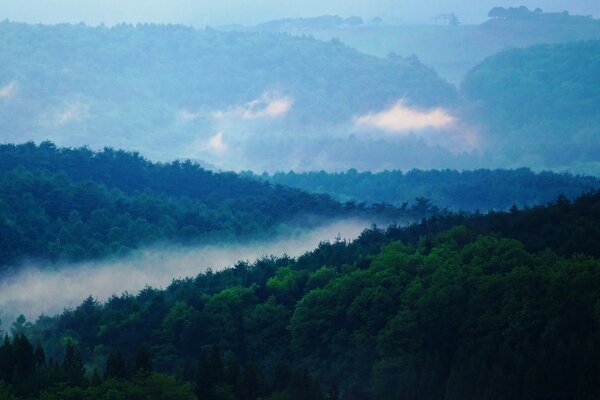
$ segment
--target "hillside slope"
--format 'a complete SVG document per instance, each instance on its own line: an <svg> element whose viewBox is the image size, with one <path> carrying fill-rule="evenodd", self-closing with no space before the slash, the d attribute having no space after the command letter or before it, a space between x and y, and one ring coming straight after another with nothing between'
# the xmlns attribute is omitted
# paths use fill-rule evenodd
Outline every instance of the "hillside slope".
<svg viewBox="0 0 600 400"><path fill-rule="evenodd" d="M89 145L96 150L107 145L130 150L136 149L154 159L197 158L215 162L226 155L242 148L244 156L250 157L266 145L269 151L286 145L277 135L298 137L303 140L340 124L351 123L353 117L384 108L402 98L413 106L432 107L455 102L456 90L415 58L382 59L360 53L336 41L323 42L307 37L294 37L282 34L220 32L210 29L198 30L178 25L126 25L90 27L83 25L26 25L5 21L0 24L0 52L5 55L0 63L0 123L3 140L13 142L26 139L38 141L50 139L62 145L75 146Z"/></svg>
<svg viewBox="0 0 600 400"><path fill-rule="evenodd" d="M43 343L50 355L62 356L60 344L65 335L75 341L89 368L107 369L107 377L114 377L117 358L121 378L130 376L141 366L134 358L142 343L155 371L174 374L194 385L198 398L226 391L232 399L282 398L321 399L311 374L324 390L342 394L342 398L395 399L417 396L423 399L456 399L553 397L593 399L600 393L597 377L600 343L597 307L600 297L599 231L600 193L584 196L571 203L564 198L551 206L486 215L437 217L407 228L392 227L386 231L367 230L354 242L325 243L298 259L263 259L251 265L240 263L231 269L173 283L166 291L147 289L136 296L124 295L101 305L90 298L79 307L52 318L43 317L33 326L22 319L13 325L13 333L26 333L34 343ZM68 377L57 375L54 381L67 382L51 399L70 394ZM237 371L247 378L222 378ZM11 377L17 389L24 378ZM35 387L22 388L22 393L36 393ZM225 372L211 376L213 370Z"/></svg>
<svg viewBox="0 0 600 400"><path fill-rule="evenodd" d="M260 182L230 173L217 173L206 170L191 162L166 164L152 163L136 153L106 149L100 153L84 148L59 148L47 141L37 146L32 143L20 145L0 145L0 268L28 259L50 262L95 259L112 255L122 255L132 249L158 243L186 244L229 243L269 238L298 229L310 229L336 219L358 217L375 222L380 220L418 218L432 211L399 210L389 206L368 207L340 203L325 195L310 194L301 190Z"/></svg>
<svg viewBox="0 0 600 400"><path fill-rule="evenodd" d="M446 80L458 85L467 73L471 69L488 57L508 48L524 47L545 43L562 43L581 40L600 39L600 23L598 19L560 13L540 13L532 11L524 12L518 9L506 9L501 18L495 17L480 25L393 25L382 15L382 22L351 25L342 23L336 24L322 24L319 18L309 19L272 21L247 29L271 32L285 32L297 35L309 34L323 40L337 38L344 43L365 53L383 57L393 53L403 56L416 55L422 62L431 67Z"/></svg>
<svg viewBox="0 0 600 400"><path fill-rule="evenodd" d="M600 73L600 40L562 44L533 46L525 49L508 50L487 59L468 74L461 86L461 91L471 105L470 118L486 126L487 148L513 163L541 166L593 165L599 161L600 147Z"/></svg>

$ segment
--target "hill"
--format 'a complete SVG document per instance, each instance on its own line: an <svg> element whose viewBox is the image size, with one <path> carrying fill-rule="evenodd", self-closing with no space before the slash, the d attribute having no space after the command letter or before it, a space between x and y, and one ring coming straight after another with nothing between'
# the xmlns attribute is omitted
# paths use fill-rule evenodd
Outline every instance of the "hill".
<svg viewBox="0 0 600 400"><path fill-rule="evenodd" d="M549 172L535 173L528 169L516 170L475 170L471 171L439 170L412 170L405 173L401 171L386 171L375 173L352 170L340 173L315 172L299 173L294 172L257 175L255 177L270 182L317 193L325 193L340 201L351 201L371 203L387 203L400 207L405 203L410 204L415 198L425 198L438 207L453 210L480 211L509 209L512 205L522 206L527 205L531 206L545 204L555 200L560 194L572 199L587 191L600 190L600 178L577 176Z"/></svg>
<svg viewBox="0 0 600 400"><path fill-rule="evenodd" d="M392 227L386 231L367 230L354 242L322 243L316 250L297 259L263 259L251 265L240 263L233 268L173 283L166 291L147 289L136 296L124 295L101 305L90 298L79 307L56 317L41 317L34 326L21 319L12 326L17 339L2 346L3 352L20 346L17 359L32 357L33 348L22 345L21 333L26 333L32 342L46 345L47 356L62 357L61 341L68 336L66 360L84 358L89 369L106 367L106 378L128 378L132 387L115 387L116 381L97 379L90 388L74 388L85 382L80 365L73 375L68 374L69 361L46 371L43 356L38 367L31 363L28 376L48 377L48 371L55 371L53 381L66 383L42 398L63 398L80 390L104 392L134 390L140 379L167 379L139 374L141 368L177 375L200 398L219 398L217 393L229 393L232 399L281 398L320 399L319 388L343 398L389 399L416 396L425 399L478 399L484 397L571 397L591 399L600 393L596 378L600 348L597 306L599 300L600 269L598 239L600 192L569 201L563 198L549 206L483 215L457 214L434 218L406 228ZM25 386L21 375L5 375L17 394L35 396L47 383ZM163 382L155 390L169 390L176 387Z"/></svg>
<svg viewBox="0 0 600 400"><path fill-rule="evenodd" d="M246 29L273 32L284 32L297 35L310 35L323 40L337 38L342 42L365 53L385 57L391 53L406 56L416 55L422 62L433 68L445 79L458 85L467 73L471 69L488 57L508 48L523 47L545 43L560 43L583 40L600 39L600 21L589 17L557 13L548 13L520 8L495 8L490 13L490 20L480 25L399 25L387 20L385 16L379 21L355 25L344 23L344 18L323 18L273 21Z"/></svg>
<svg viewBox="0 0 600 400"><path fill-rule="evenodd" d="M268 151L283 147L291 155L295 149L277 136L293 136L303 141L339 124L351 122L353 117L384 108L402 98L413 106L430 107L453 103L456 99L456 90L415 58L382 59L360 53L336 41L323 42L307 37L295 37L283 34L221 32L210 29L200 30L178 25L126 25L90 27L83 25L28 25L5 21L0 24L0 50L5 56L0 66L0 123L3 139L7 142L52 140L61 145L72 146L88 145L95 150L107 146L142 151L152 159L169 160L180 158L202 159L213 163L226 157L240 162L249 157L264 159L266 154L255 155L266 146Z"/></svg>
<svg viewBox="0 0 600 400"><path fill-rule="evenodd" d="M390 206L368 207L338 203L326 195L313 195L300 190L260 182L230 173L213 173L190 162L165 164L153 163L136 154L108 148L98 153L85 148L59 148L48 141L41 144L0 145L0 269L27 258L53 262L100 258L111 255L122 255L131 249L162 242L184 244L228 243L263 239L295 229L310 229L337 218L360 217L376 220L419 217L423 215L415 209L401 211Z"/></svg>
<svg viewBox="0 0 600 400"><path fill-rule="evenodd" d="M573 43L535 46L524 49L507 50L486 60L468 74L461 86L461 91L471 105L470 117L485 126L489 149L514 163L541 166L581 165L582 170L587 163L592 171L600 151L599 132L600 89L598 72L600 68L600 40Z"/></svg>

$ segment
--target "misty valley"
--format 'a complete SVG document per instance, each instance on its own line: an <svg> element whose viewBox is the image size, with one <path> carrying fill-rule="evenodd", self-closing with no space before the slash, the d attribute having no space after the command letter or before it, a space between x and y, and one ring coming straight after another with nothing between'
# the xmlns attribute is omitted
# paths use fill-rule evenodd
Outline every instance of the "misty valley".
<svg viewBox="0 0 600 400"><path fill-rule="evenodd" d="M222 18L226 25L195 24L183 19L164 21L132 6L103 4L113 17L91 16L62 0L46 12L57 20L27 16L26 2L0 11L0 86L0 400L387 400L600 399L600 15L584 15L533 6L507 7L500 4L480 16L477 24L459 19L471 0L432 2L427 24L391 17L403 9L377 3L357 14L337 15L353 4L322 3L332 14L322 15L306 0L271 20ZM179 4L159 1L146 7L168 13ZM576 1L564 7L589 10ZM101 2L86 0L91 11ZM217 16L216 5L204 17Z"/></svg>

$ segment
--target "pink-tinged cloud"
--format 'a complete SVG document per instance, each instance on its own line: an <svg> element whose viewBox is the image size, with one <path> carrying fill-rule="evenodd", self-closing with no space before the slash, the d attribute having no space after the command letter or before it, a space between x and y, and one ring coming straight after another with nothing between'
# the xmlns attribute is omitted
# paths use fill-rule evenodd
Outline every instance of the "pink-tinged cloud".
<svg viewBox="0 0 600 400"><path fill-rule="evenodd" d="M217 119L234 118L246 120L259 119L265 119L281 117L290 111L294 102L292 98L285 96L276 96L265 92L260 98L250 101L243 106L237 107L224 111L217 111L212 113L212 116Z"/></svg>
<svg viewBox="0 0 600 400"><path fill-rule="evenodd" d="M1 87L0 88L0 99L5 99L12 98L15 94L16 96L17 88L17 83L13 81Z"/></svg>
<svg viewBox="0 0 600 400"><path fill-rule="evenodd" d="M356 124L359 126L376 128L390 133L405 134L414 131L429 129L439 130L446 129L453 127L456 121L446 110L439 108L423 111L407 107L403 101L398 101L389 109L376 113L370 113L356 118Z"/></svg>

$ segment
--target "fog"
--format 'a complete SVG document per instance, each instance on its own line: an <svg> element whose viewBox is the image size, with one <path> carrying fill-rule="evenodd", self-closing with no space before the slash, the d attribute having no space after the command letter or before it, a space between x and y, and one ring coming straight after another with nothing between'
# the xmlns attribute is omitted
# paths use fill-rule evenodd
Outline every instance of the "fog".
<svg viewBox="0 0 600 400"><path fill-rule="evenodd" d="M19 314L24 314L28 320L33 320L42 314L49 315L60 313L63 309L77 306L90 295L102 302L114 294L120 295L125 292L134 294L145 287L163 288L167 286L175 279L194 277L210 268L215 271L232 266L238 261L253 261L265 256L284 256L296 257L316 248L321 241L341 239L353 240L370 224L366 221L352 220L335 222L309 232L278 238L271 241L242 245L238 244L184 248L158 246L137 251L127 257L108 261L98 261L56 266L50 266L31 262L20 267L15 275L0 279L0 318L7 327Z"/></svg>
<svg viewBox="0 0 600 400"><path fill-rule="evenodd" d="M489 10L495 6L518 6L523 5L533 8L539 7L549 11L569 10L573 13L600 16L600 2L592 0L432 0L425 2L413 0L376 0L372 1L312 0L295 1L253 0L220 1L214 0L130 0L126 1L108 0L0 0L1 17L17 21L37 23L85 22L91 24L129 22L183 23L196 26L238 24L253 24L272 19L291 17L308 17L326 14L357 15L367 18L383 16L389 21L400 23L431 23L431 18L442 13L455 12L464 23L479 23L484 20Z"/></svg>
<svg viewBox="0 0 600 400"><path fill-rule="evenodd" d="M173 129L190 134L179 134L179 143L168 146L144 149L144 153L154 159L167 159L179 156L208 163L218 169L238 171L248 170L273 172L292 169L298 171L318 170L322 169L331 171L353 169L378 171L388 168L399 169L418 167L425 168L461 167L465 165L477 166L484 162L479 155L482 140L476 130L444 108L420 109L408 107L401 98L388 108L350 117L345 121L323 127L297 124L288 114L294 111L295 100L290 97L267 94L260 98L239 106L233 105L227 109L207 112L183 110L178 113L181 122ZM417 158L409 157L415 150L421 155ZM388 151L382 150L382 144Z"/></svg>

